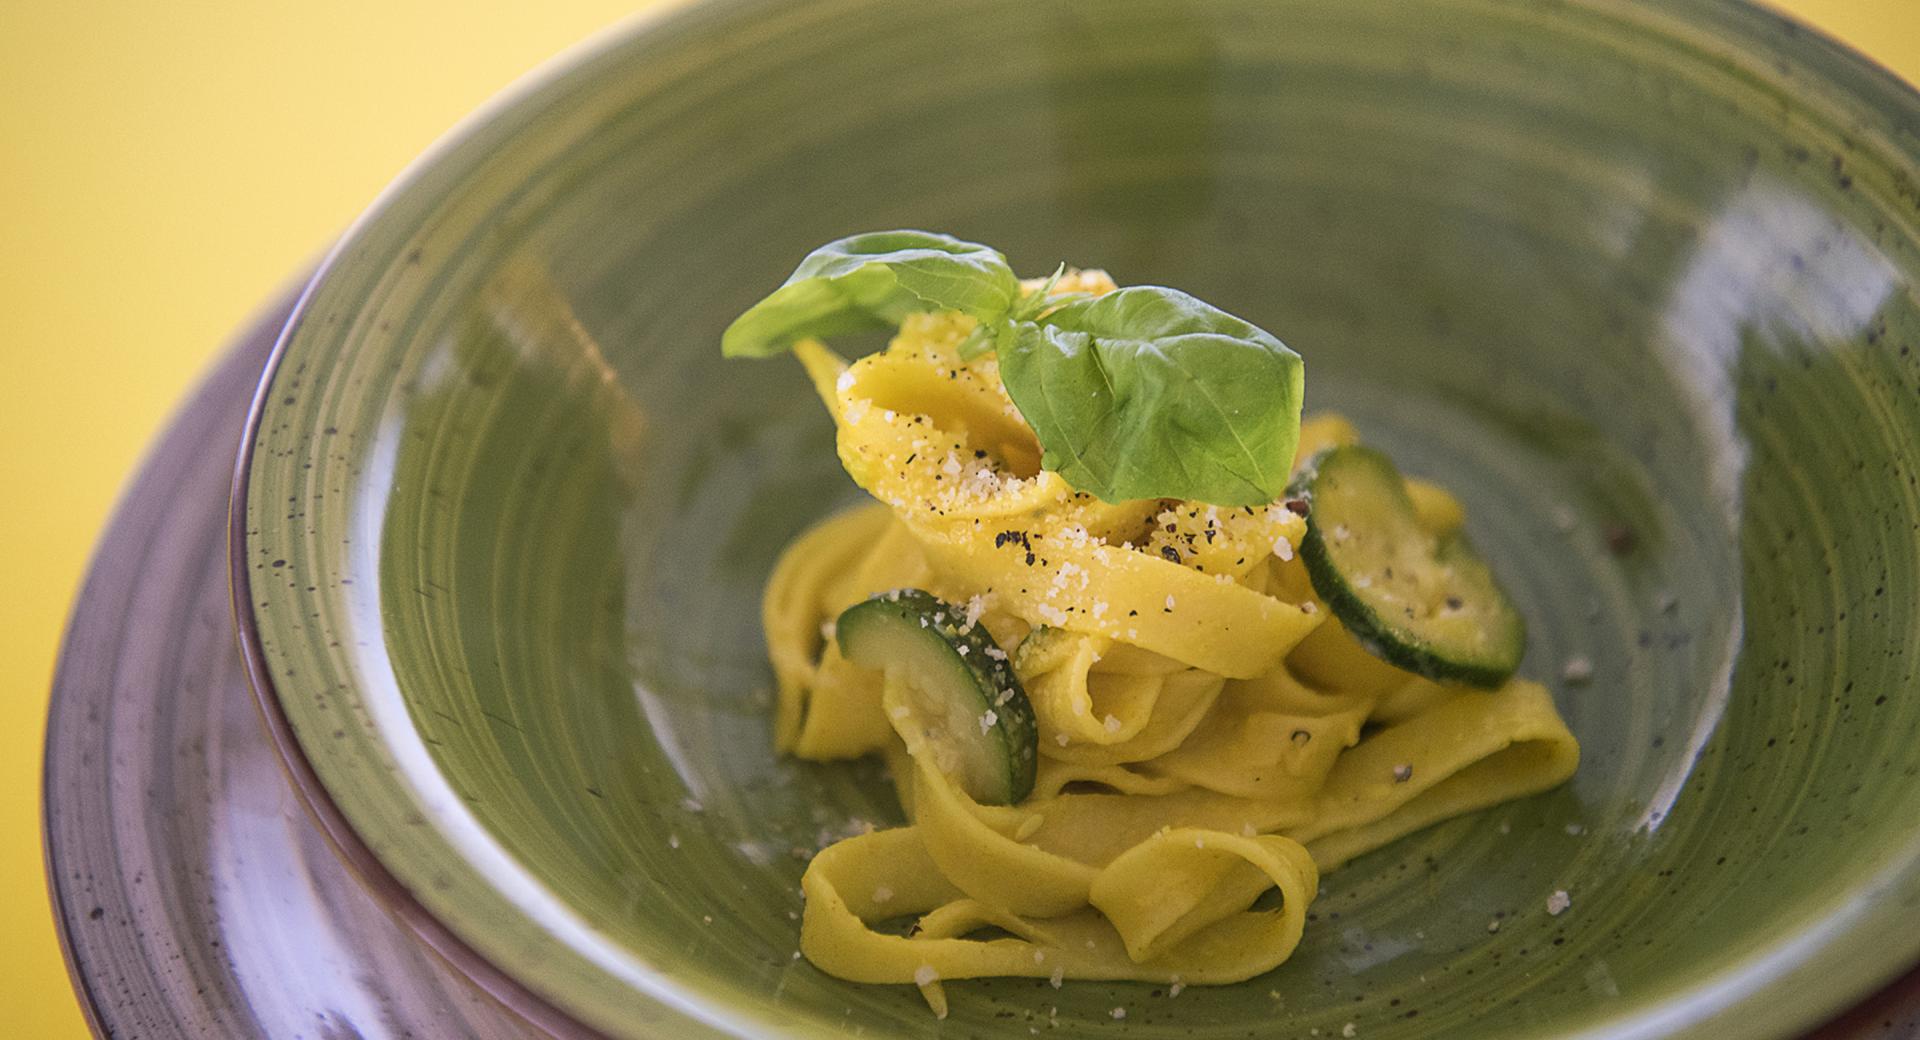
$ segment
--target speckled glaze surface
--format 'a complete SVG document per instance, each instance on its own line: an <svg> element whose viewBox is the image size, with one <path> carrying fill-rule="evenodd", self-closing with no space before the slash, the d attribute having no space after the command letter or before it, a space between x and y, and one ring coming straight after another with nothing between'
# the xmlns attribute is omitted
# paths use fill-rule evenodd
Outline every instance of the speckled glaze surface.
<svg viewBox="0 0 1920 1040"><path fill-rule="evenodd" d="M478 1040L531 1037L544 1031L467 982L470 960L453 965L416 941L418 921L398 913L395 893L349 870L290 786L277 751L262 728L230 622L225 525L230 456L249 397L286 311L275 307L239 341L158 442L116 511L73 612L51 701L44 782L48 879L75 987L97 1035L165 1040L458 1036ZM1917 969L1810 1035L1817 1040L1907 1040L1920 1033L1920 975Z"/></svg>
<svg viewBox="0 0 1920 1040"><path fill-rule="evenodd" d="M499 108L423 165L350 235L301 305L260 403L236 524L241 612L270 703L323 808L413 908L543 1004L615 1036L920 1034L937 1029L910 988L848 986L793 960L803 855L845 828L899 817L871 767L792 764L773 757L756 596L777 551L801 527L853 495L797 368L721 362L717 332L814 244L853 229L918 224L998 244L1027 272L1065 259L1188 289L1273 329L1308 358L1308 406L1341 408L1408 468L1460 490L1475 534L1530 618L1528 674L1550 683L1587 754L1567 788L1426 831L1330 876L1297 957L1267 978L1168 997L1143 986L985 982L960 985L941 1036L984 1035L1053 1017L1073 1034L1426 1037L1779 1036L1806 1029L1920 956L1920 634L1910 592L1920 580L1920 314L1920 97L1854 55L1764 12L1734 3L1505 0L904 6L873 0L690 6L610 43Z"/></svg>
<svg viewBox="0 0 1920 1040"><path fill-rule="evenodd" d="M228 585L227 504L231 465L250 396L292 298L265 311L189 399L129 485L101 542L72 614L51 699L44 766L44 830L49 889L76 993L96 1035L125 1040L327 1040L456 1036L473 1040L529 1040L543 1033L487 996L415 938L343 864L290 786L280 756L263 731L236 642Z"/></svg>

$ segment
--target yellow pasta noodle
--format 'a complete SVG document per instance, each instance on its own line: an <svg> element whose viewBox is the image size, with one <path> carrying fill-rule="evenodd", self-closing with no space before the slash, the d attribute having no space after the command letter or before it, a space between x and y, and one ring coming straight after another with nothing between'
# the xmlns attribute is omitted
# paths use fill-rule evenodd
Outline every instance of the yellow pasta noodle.
<svg viewBox="0 0 1920 1040"><path fill-rule="evenodd" d="M886 351L848 363L814 341L795 348L837 426L837 451L847 471L876 501L826 519L788 547L766 589L763 615L779 696L774 738L782 751L814 760L885 754L911 824L836 841L813 858L803 880L802 952L821 969L850 981L918 985L935 1013L946 1013L946 981L993 976L1227 984L1275 969L1298 946L1320 874L1429 823L1557 785L1574 772L1579 750L1543 687L1517 678L1492 691L1447 686L1397 669L1364 650L1316 597L1296 553L1305 521L1286 505L1230 509L1183 501L1099 502L1039 468L1041 450L1001 385L993 356L963 361L956 350L974 323L957 315L914 315ZM877 592L918 587L963 608L1005 651L1035 714L1040 759L1032 793L1016 805L981 805L954 781L914 724L899 676L857 667L840 656L831 628L841 610ZM1408 481L1419 524L1438 535L1460 527L1462 506L1440 487ZM1346 419L1326 414L1303 424L1300 455L1357 439ZM1082 292L1112 288L1100 275L1075 280Z"/></svg>

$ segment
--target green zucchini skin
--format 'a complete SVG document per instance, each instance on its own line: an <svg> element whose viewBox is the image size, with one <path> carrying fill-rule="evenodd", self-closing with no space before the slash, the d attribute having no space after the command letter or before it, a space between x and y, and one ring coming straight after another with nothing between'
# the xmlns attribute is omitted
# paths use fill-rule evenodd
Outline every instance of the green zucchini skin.
<svg viewBox="0 0 1920 1040"><path fill-rule="evenodd" d="M1502 686L1516 670L1525 651L1526 623L1490 569L1461 533L1438 538L1420 528L1402 477L1386 455L1369 448L1349 444L1322 451L1296 475L1287 495L1306 504L1306 531L1299 551L1315 591L1358 642L1376 656L1402 669L1438 681L1487 688Z"/></svg>
<svg viewBox="0 0 1920 1040"><path fill-rule="evenodd" d="M982 624L967 624L965 611L920 589L901 589L875 595L841 612L834 631L843 656L856 665L880 671L893 670L905 679L928 739L937 743L963 790L980 804L1015 804L1032 793L1037 765L1037 726L1031 704L1008 658Z"/></svg>

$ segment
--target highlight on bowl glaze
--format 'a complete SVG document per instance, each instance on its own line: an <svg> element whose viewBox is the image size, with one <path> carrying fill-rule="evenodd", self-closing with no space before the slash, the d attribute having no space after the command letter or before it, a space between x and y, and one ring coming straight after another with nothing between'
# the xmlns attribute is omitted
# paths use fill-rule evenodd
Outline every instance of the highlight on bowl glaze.
<svg viewBox="0 0 1920 1040"><path fill-rule="evenodd" d="M304 299L257 405L235 512L238 607L264 699L311 798L360 865L457 962L553 1025L631 1037L933 1035L936 1025L912 988L845 985L794 959L804 857L836 835L900 820L877 771L776 759L756 599L776 553L800 528L853 497L797 365L724 363L718 331L816 243L862 227L932 226L1005 247L1020 271L1098 260L1123 282L1177 284L1275 331L1308 358L1310 408L1339 408L1408 469L1456 489L1533 630L1522 673L1550 684L1586 755L1568 787L1421 832L1329 876L1294 960L1253 983L1213 989L998 980L956 984L941 1035L1092 1034L1412 1037L1779 1036L1818 1021L1920 957L1920 635L1911 592L1920 582L1920 97L1856 55L1765 11L1721 0L1363 0L1311 3L739 2L692 5L639 26L525 89L426 160L350 233Z"/></svg>

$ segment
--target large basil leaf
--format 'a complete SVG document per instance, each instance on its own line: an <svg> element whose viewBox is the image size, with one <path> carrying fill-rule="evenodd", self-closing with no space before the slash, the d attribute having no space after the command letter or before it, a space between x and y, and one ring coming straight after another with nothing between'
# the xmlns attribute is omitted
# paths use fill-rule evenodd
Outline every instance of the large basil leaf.
<svg viewBox="0 0 1920 1040"><path fill-rule="evenodd" d="M1007 389L1044 449L1043 465L1076 487L1109 501L1161 497L1193 499L1226 506L1271 503L1284 490L1298 439L1304 380L1303 360L1270 333L1175 289L1147 286L1124 288L1093 299L1069 303L1034 324L1022 322L999 352L1000 371Z"/></svg>
<svg viewBox="0 0 1920 1040"><path fill-rule="evenodd" d="M1008 317L1020 295L1019 283L1002 254L988 247L940 234L909 229L858 234L821 246L806 257L781 287L736 319L723 333L722 348L726 356L768 356L782 352L798 340L897 326L909 313L954 310L974 317L991 330L996 341L1005 337Z"/></svg>

